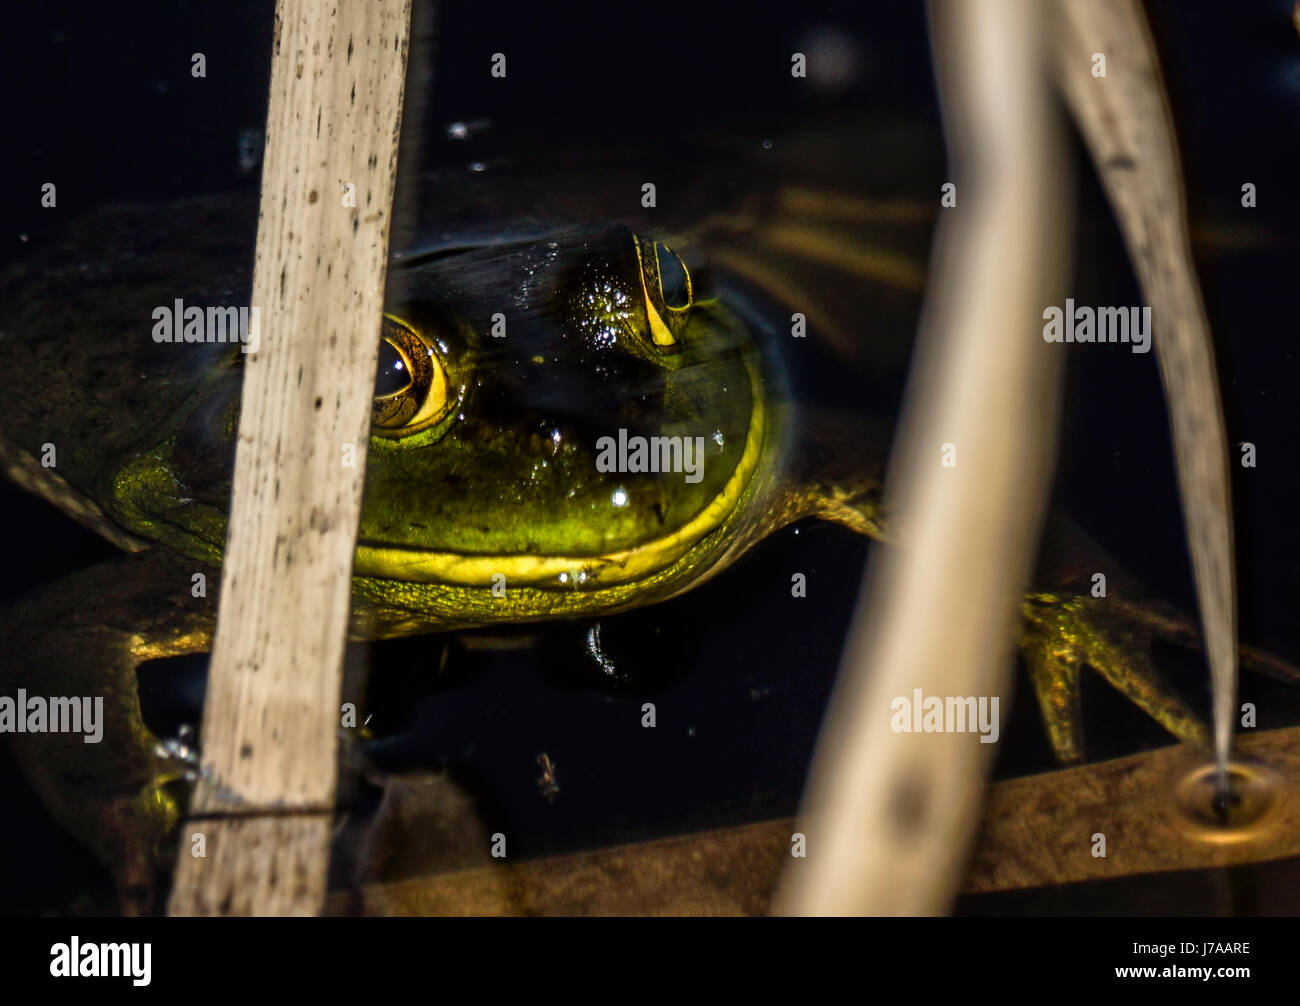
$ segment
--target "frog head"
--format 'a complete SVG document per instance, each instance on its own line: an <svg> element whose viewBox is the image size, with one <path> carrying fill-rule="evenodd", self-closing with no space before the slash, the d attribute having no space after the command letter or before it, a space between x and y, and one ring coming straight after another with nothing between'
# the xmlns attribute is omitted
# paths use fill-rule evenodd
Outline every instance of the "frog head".
<svg viewBox="0 0 1300 1006"><path fill-rule="evenodd" d="M669 245L618 226L557 233L542 239L439 250L400 268L382 325L364 494L354 569L361 606L384 609L394 631L413 631L414 622L463 625L610 610L676 594L720 561L753 511L771 418L751 331L699 280ZM172 435L132 458L114 477L112 496L116 514L131 530L196 558L217 562L224 544L240 374L234 358L215 373Z"/></svg>

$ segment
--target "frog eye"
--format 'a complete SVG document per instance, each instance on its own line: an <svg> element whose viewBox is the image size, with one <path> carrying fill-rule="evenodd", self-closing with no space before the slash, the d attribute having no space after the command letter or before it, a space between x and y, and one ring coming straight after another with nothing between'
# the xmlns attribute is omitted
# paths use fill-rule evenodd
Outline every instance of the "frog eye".
<svg viewBox="0 0 1300 1006"><path fill-rule="evenodd" d="M692 305L691 278L681 258L672 250L662 243L656 242L655 246L661 294L665 306L671 310L678 311L688 310Z"/></svg>
<svg viewBox="0 0 1300 1006"><path fill-rule="evenodd" d="M673 351L678 348L678 338L685 327L693 301L692 281L689 272L680 257L665 244L636 237L635 241L641 269L643 290L651 337L655 346L664 351Z"/></svg>
<svg viewBox="0 0 1300 1006"><path fill-rule="evenodd" d="M372 413L373 433L386 436L406 435L428 427L446 417L451 405L446 367L435 346L421 337L413 327L391 315L384 315Z"/></svg>

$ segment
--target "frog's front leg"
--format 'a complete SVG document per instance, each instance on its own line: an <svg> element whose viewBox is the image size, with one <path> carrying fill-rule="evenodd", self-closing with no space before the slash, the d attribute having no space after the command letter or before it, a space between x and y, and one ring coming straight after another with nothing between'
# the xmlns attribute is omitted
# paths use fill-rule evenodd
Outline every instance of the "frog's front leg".
<svg viewBox="0 0 1300 1006"><path fill-rule="evenodd" d="M180 776L184 766L157 755L157 741L142 721L135 669L144 660L208 650L216 611L217 571L150 550L84 570L42 587L3 614L0 633L7 651L1 695L16 696L19 688L29 697L91 698L93 707L102 698L102 712L93 733L28 732L11 736L16 754L34 788L59 821L114 872L124 913L149 910L156 874L180 812L166 786ZM196 572L205 575L205 592L194 589Z"/></svg>

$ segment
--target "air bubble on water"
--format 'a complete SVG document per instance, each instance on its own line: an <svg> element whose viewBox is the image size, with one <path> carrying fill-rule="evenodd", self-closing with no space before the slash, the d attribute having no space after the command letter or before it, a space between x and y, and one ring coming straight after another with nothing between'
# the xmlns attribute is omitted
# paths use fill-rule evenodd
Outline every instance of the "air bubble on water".
<svg viewBox="0 0 1300 1006"><path fill-rule="evenodd" d="M471 172L480 173L485 171L486 165L482 162L476 161L469 164L469 169Z"/></svg>
<svg viewBox="0 0 1300 1006"><path fill-rule="evenodd" d="M251 172L261 162L264 146L264 135L261 129L249 127L240 130L236 139L238 169L243 175Z"/></svg>
<svg viewBox="0 0 1300 1006"><path fill-rule="evenodd" d="M860 42L848 32L834 25L827 24L817 26L805 34L799 43L799 50L807 54L808 83L818 90L833 93L844 90L860 80L866 65L866 55Z"/></svg>
<svg viewBox="0 0 1300 1006"><path fill-rule="evenodd" d="M622 487L615 489L611 497L611 501L615 507L625 507L629 499L626 492Z"/></svg>
<svg viewBox="0 0 1300 1006"><path fill-rule="evenodd" d="M448 123L445 127L445 132L448 139L456 141L472 140L478 135L491 129L491 119L473 119L471 120L460 120Z"/></svg>

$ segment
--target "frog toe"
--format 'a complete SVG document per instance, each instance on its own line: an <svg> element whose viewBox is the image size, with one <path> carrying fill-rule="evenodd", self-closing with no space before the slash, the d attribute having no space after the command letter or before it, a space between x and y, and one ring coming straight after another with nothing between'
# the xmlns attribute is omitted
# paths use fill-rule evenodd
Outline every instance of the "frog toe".
<svg viewBox="0 0 1300 1006"><path fill-rule="evenodd" d="M1163 605L1151 604L1146 606L1125 605L1126 615L1148 625L1155 636L1192 650L1201 650L1203 643L1199 629L1193 620ZM1300 687L1300 667L1258 647L1240 644L1238 648L1238 659L1241 668L1273 679L1294 687Z"/></svg>
<svg viewBox="0 0 1300 1006"><path fill-rule="evenodd" d="M1083 665L1083 656L1072 647L1059 645L1050 632L1035 632L1027 629L1022 635L1021 652L1037 698L1049 740L1056 758L1063 763L1080 762L1083 757L1083 733L1081 711L1080 673Z"/></svg>

